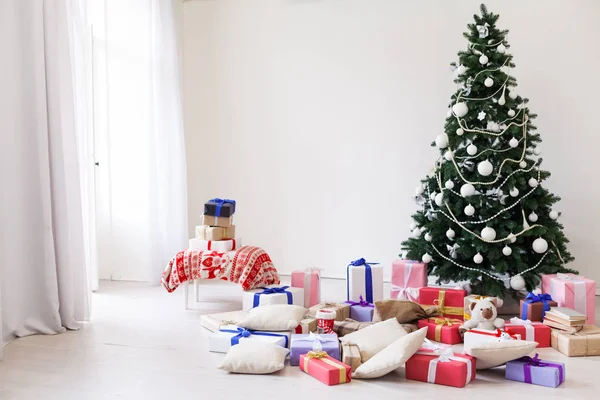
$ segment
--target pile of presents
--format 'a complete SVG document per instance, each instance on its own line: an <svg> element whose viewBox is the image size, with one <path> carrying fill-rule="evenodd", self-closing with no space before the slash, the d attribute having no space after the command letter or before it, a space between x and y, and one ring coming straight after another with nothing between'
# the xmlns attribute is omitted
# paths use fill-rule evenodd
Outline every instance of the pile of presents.
<svg viewBox="0 0 600 400"><path fill-rule="evenodd" d="M202 316L201 325L210 330L209 351L229 353L242 342L247 347L264 343L289 349L290 366L295 366L328 385L350 382L352 378L376 378L405 365L406 379L463 388L476 377L476 370L505 365L505 379L552 387L560 385L565 379L565 364L527 356L536 348L551 347L568 356L585 356L600 355L600 328L593 327L595 312L595 281L571 274L543 275L542 294L530 293L520 300L519 315L505 321L497 316L502 309L495 298L467 294L465 290L427 287L427 265L404 260L393 261L390 299L383 299L383 266L360 259L347 266L347 299L339 302L321 301L320 270L314 269L292 272L291 286L271 287L243 292L243 310ZM231 372L253 373L246 370L221 368ZM460 352L455 352L452 345L464 343Z"/></svg>
<svg viewBox="0 0 600 400"><path fill-rule="evenodd" d="M241 240L236 238L235 231L236 228L233 221L236 205L234 200L215 198L205 203L201 226L196 226L195 238L190 239L189 248L199 250L214 250L220 252L232 251L241 247Z"/></svg>

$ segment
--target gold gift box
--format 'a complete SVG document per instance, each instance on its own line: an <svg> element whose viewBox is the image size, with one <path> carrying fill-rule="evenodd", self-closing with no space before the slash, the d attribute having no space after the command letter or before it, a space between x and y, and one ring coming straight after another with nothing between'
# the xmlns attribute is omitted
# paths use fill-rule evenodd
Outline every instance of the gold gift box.
<svg viewBox="0 0 600 400"><path fill-rule="evenodd" d="M195 228L196 238L201 240L216 241L225 240L235 238L235 224L228 227L212 226L206 225L202 225Z"/></svg>

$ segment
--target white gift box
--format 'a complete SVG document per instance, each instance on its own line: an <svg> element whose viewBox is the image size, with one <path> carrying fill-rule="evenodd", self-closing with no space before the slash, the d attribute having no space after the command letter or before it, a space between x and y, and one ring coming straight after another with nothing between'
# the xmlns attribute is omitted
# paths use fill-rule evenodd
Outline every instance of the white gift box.
<svg viewBox="0 0 600 400"><path fill-rule="evenodd" d="M189 248L195 250L212 250L220 252L226 252L236 250L242 246L241 242L241 238L230 239L228 240L213 241L203 240L195 238L189 239Z"/></svg>
<svg viewBox="0 0 600 400"><path fill-rule="evenodd" d="M291 304L304 307L304 289L278 285L271 285L264 288L245 291L243 295L243 310L248 311L256 306L260 306L278 304ZM275 291L279 291L281 292L270 293ZM291 295L291 302L288 300ZM259 294L266 291L268 293ZM258 301L257 305L254 304Z"/></svg>
<svg viewBox="0 0 600 400"><path fill-rule="evenodd" d="M212 332L216 332L221 328L225 329L224 326L236 325L240 321L247 317L248 313L244 311L240 310L238 311L234 311L212 314L202 315L200 318L200 322L201 326L207 329Z"/></svg>
<svg viewBox="0 0 600 400"><path fill-rule="evenodd" d="M372 264L370 266L372 293L372 299L368 298L367 281L367 269L365 265L355 266L351 265L347 267L347 300L358 302L360 301L360 295L367 302L372 303L376 301L383 300L383 266L381 265Z"/></svg>
<svg viewBox="0 0 600 400"><path fill-rule="evenodd" d="M208 347L210 352L225 353L234 345L242 341L259 341L274 344L285 348L289 348L290 332L277 332L255 331L250 331L233 326L227 326L225 327L221 327L220 330L209 335Z"/></svg>
<svg viewBox="0 0 600 400"><path fill-rule="evenodd" d="M472 329L464 333L464 353L469 354L473 346L480 344L489 343L496 343L505 341L520 340L520 335L511 335L505 332L500 331L499 329L495 331L479 329Z"/></svg>

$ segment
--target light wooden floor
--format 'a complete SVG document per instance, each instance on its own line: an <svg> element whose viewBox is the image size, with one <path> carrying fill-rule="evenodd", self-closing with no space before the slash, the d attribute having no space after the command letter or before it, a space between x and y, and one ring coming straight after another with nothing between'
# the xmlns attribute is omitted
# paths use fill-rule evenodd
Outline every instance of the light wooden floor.
<svg viewBox="0 0 600 400"><path fill-rule="evenodd" d="M93 300L93 321L82 330L54 336L36 336L16 340L5 348L4 360L0 362L0 400L58 399L62 400L127 399L243 399L321 399L325 395L348 399L398 399L408 396L422 399L471 397L484 398L547 398L591 399L600 397L600 357L570 359L551 349L540 349L539 354L546 359L566 362L567 381L558 390L503 380L504 368L479 372L476 381L462 390L406 380L402 369L381 379L370 381L353 381L349 384L328 387L291 366L272 376L243 376L229 375L215 368L223 355L207 352L207 332L199 325L200 314L241 308L240 287L222 282L207 282L200 285L202 302L192 305L194 309L184 311L182 293L169 294L161 288L132 283L103 282ZM324 293L329 294L325 300L344 299L344 281L323 280Z"/></svg>

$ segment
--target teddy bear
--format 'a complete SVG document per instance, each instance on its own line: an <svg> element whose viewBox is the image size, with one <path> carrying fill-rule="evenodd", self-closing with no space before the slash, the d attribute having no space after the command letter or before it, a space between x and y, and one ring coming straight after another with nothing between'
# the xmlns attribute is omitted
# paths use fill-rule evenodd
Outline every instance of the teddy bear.
<svg viewBox="0 0 600 400"><path fill-rule="evenodd" d="M504 320L500 318L497 318L497 309L498 299L493 297L486 297L486 298L475 300L471 300L469 307L471 311L471 318L469 321L465 321L463 325L459 328L461 333L474 328L479 329L490 330L503 329L505 324Z"/></svg>

